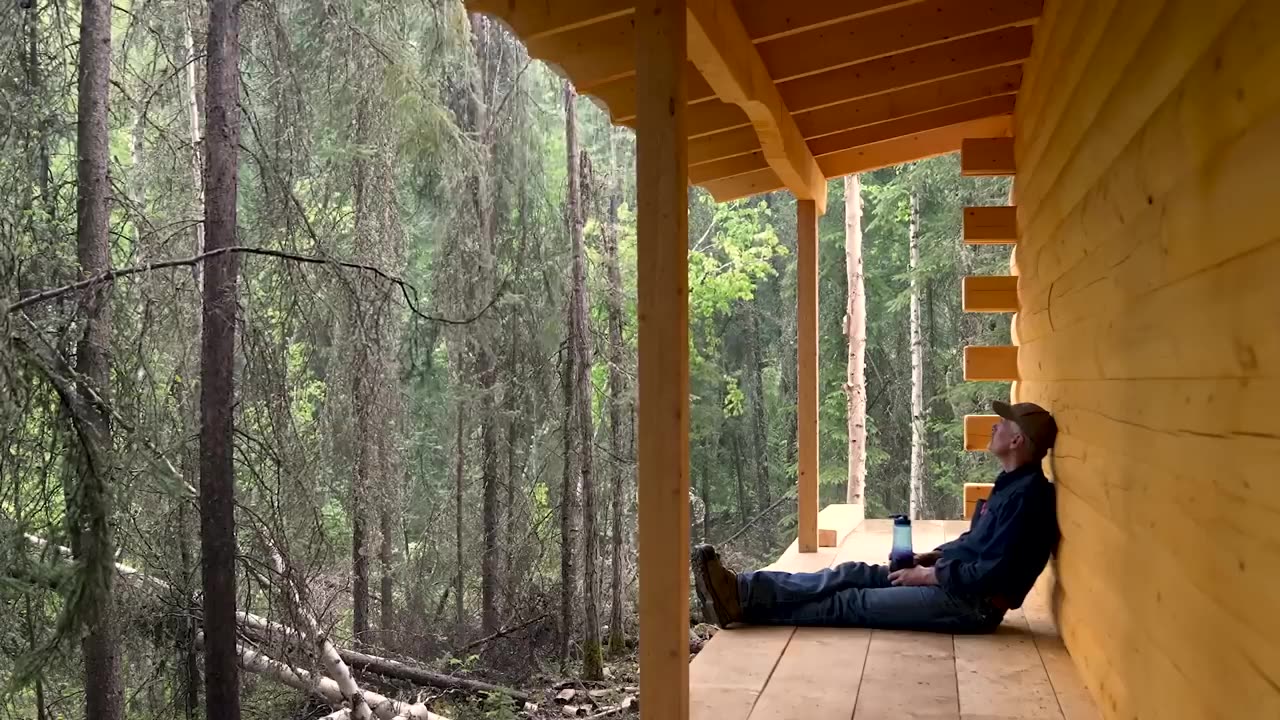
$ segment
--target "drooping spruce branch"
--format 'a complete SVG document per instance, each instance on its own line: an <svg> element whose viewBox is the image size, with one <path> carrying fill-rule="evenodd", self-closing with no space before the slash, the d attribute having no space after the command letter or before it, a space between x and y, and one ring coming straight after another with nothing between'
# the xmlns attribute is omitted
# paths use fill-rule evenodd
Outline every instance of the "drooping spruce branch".
<svg viewBox="0 0 1280 720"><path fill-rule="evenodd" d="M112 282L117 279L133 275L178 267L192 266L226 253L239 253L271 257L306 264L330 265L372 273L399 288L411 312L420 319L447 325L467 325L478 321L495 305L505 292L506 284L505 279L488 303L471 317L463 319L446 318L427 314L421 310L417 288L412 284L373 265L299 254L263 248L236 246L215 249L189 257L147 263L103 272L77 282L36 292L7 306L4 314L11 314L28 307L102 283Z"/></svg>

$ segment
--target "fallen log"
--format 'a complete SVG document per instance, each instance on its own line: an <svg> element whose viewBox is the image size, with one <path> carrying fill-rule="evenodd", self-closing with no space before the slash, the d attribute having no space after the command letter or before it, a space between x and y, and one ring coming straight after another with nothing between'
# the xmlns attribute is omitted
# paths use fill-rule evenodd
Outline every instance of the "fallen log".
<svg viewBox="0 0 1280 720"><path fill-rule="evenodd" d="M534 702L529 694L492 684L437 672L418 665L353 651L338 649L339 657L348 665L357 670L422 685L477 694L503 694L509 696L519 706ZM252 613L238 612L237 617L242 626L259 640L279 638L300 647L309 647L313 644L304 633ZM154 595L166 595L172 592L168 583L122 563L115 563L116 571L127 582ZM70 549L56 545L34 535L26 534L25 538L37 549L52 553L65 562L72 562ZM25 581L29 578L19 577Z"/></svg>
<svg viewBox="0 0 1280 720"><path fill-rule="evenodd" d="M337 682L324 676L317 676L302 668L295 668L241 644L237 644L241 667L248 671L263 675L295 689L315 695L332 706L340 706L344 701L343 693ZM431 712L422 703L409 703L398 701L375 692L366 690L362 694L375 715L383 720L395 720L400 717L409 720L449 720L443 716ZM202 633L197 635L197 644L203 643Z"/></svg>
<svg viewBox="0 0 1280 720"><path fill-rule="evenodd" d="M389 678L443 689L463 691L476 694L499 694L508 696L521 707L534 701L529 694L504 687L476 680L458 677L434 671L419 665L345 649L339 649L338 654L351 669L383 676ZM250 634L256 638L266 640L280 640L302 647L307 641L303 634L294 629L252 614L240 612L236 617Z"/></svg>
<svg viewBox="0 0 1280 720"><path fill-rule="evenodd" d="M302 617L321 658L328 670L328 675L335 680L346 703L351 709L350 713L352 720L369 720L372 711L364 695L338 651L320 626L315 616L306 608L301 591L288 571L283 557L275 547L270 547L274 567L288 591L286 594L296 613Z"/></svg>

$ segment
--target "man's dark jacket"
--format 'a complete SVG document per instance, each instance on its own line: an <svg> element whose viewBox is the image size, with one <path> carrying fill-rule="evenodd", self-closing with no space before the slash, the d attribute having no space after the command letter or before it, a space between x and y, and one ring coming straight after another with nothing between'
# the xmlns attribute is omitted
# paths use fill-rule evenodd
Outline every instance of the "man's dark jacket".
<svg viewBox="0 0 1280 720"><path fill-rule="evenodd" d="M1055 549L1059 538L1056 511L1054 486L1044 475L1039 461L1033 461L1010 471L1000 473L989 498L968 531L955 540L938 546L942 556L935 566L939 585L958 594L985 599L1004 609L1020 607Z"/></svg>

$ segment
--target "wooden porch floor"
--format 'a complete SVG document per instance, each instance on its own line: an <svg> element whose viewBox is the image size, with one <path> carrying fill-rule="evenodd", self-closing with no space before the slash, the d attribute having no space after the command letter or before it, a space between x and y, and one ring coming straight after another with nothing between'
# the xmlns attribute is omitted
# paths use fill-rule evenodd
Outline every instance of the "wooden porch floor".
<svg viewBox="0 0 1280 720"><path fill-rule="evenodd" d="M1022 608L1008 614L997 634L983 636L958 636L858 629L768 627L720 631L695 658L690 669L692 720L865 720L923 718L966 720L1083 720L1100 717L1053 624L1049 596L1051 581L1048 570ZM837 546L802 556L794 545L768 569L804 572L850 561L884 562L890 546L891 520L867 520L856 525L849 519ZM913 530L915 548L925 549L954 538L967 528L967 521L916 521ZM822 528L838 526L849 514L836 505L822 512Z"/></svg>

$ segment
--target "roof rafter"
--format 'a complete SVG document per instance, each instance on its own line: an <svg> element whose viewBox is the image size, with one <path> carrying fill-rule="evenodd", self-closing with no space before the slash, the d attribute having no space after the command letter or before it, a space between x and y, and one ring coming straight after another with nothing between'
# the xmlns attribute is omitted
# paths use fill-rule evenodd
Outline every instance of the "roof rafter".
<svg viewBox="0 0 1280 720"><path fill-rule="evenodd" d="M978 100L893 120L860 127L806 141L808 148L821 165L822 157L847 150L970 121L1002 115L1012 115L1016 99L1011 93ZM768 165L760 152L756 151L702 163L692 163L689 172L690 182L697 184L710 180L739 175L764 168Z"/></svg>
<svg viewBox="0 0 1280 720"><path fill-rule="evenodd" d="M1012 131L1012 117L1004 115L965 122L849 149L819 158L818 163L827 178L863 172L958 151L964 139L974 138L1007 137ZM702 186L718 201L722 202L785 188L772 169L766 168L726 178L704 182Z"/></svg>
<svg viewBox="0 0 1280 720"><path fill-rule="evenodd" d="M1022 71L1019 66L1006 66L979 71L951 79L943 80L850 101L793 116L802 134L810 143L811 149L815 138L931 112L985 98L1016 93L1020 87ZM727 129L697 136L691 130L688 148L690 164L697 164L748 153L759 149L758 139L748 126L735 125Z"/></svg>
<svg viewBox="0 0 1280 720"><path fill-rule="evenodd" d="M783 183L799 198L815 201L819 212L826 212L826 179L806 144L730 0L688 0L688 56L721 99L739 105L750 119L759 137L764 158Z"/></svg>
<svg viewBox="0 0 1280 720"><path fill-rule="evenodd" d="M957 2L953 0L930 0L926 2L862 17L857 17L759 44L760 54L776 83L861 62L1004 28L1034 24L1040 13L1042 0L985 0L981 2Z"/></svg>

